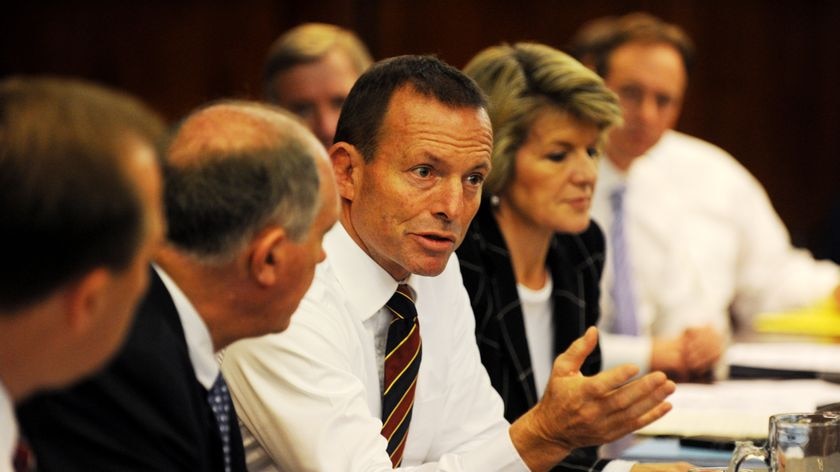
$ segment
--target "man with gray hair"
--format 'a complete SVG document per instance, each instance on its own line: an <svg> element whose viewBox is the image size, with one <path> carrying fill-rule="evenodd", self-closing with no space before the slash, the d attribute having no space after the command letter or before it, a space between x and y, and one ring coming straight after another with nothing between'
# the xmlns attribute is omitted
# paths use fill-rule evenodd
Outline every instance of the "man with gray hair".
<svg viewBox="0 0 840 472"><path fill-rule="evenodd" d="M312 132L328 147L332 144L337 122L342 105L355 81L372 63L371 56L362 42L353 32L334 25L319 23L307 23L298 26L281 35L270 48L265 63L263 75L264 93L267 101L281 106L300 116Z"/></svg>
<svg viewBox="0 0 840 472"><path fill-rule="evenodd" d="M106 371L69 390L37 398L20 408L22 424L44 470L81 471L100 470L245 471L244 457L236 417L214 354L237 339L286 330L292 314L312 280L315 265L325 257L320 240L338 218L337 192L324 148L296 119L268 106L246 102L229 102L210 105L192 114L178 128L169 144L165 173L165 199L168 228L167 243L155 254L151 283L126 346Z"/></svg>

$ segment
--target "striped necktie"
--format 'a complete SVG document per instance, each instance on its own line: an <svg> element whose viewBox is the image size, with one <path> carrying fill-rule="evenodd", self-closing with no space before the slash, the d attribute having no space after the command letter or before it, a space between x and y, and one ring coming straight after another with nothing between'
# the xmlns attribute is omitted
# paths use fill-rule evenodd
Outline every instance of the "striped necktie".
<svg viewBox="0 0 840 472"><path fill-rule="evenodd" d="M614 315L613 332L618 334L633 335L638 335L638 325L636 315L636 301L632 283L633 279L626 239L626 233L624 199L626 187L622 184L611 193L610 198L613 214L613 219L610 231L610 241L612 245L613 263L613 283L609 290L613 300Z"/></svg>
<svg viewBox="0 0 840 472"><path fill-rule="evenodd" d="M393 315L393 319L389 326L386 345L384 368L384 386L382 408L383 427L381 433L388 442L387 448L392 464L396 468L401 464L407 436L407 432L412 412L417 376L420 364L422 351L418 320L409 285L401 284L386 305Z"/></svg>

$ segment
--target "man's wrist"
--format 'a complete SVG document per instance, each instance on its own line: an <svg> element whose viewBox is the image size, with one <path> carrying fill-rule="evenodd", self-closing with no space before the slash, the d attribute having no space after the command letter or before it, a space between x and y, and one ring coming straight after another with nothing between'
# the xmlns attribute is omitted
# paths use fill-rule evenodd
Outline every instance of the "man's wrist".
<svg viewBox="0 0 840 472"><path fill-rule="evenodd" d="M527 466L533 471L547 471L568 456L573 448L554 439L543 430L533 408L511 424L509 431L512 443Z"/></svg>

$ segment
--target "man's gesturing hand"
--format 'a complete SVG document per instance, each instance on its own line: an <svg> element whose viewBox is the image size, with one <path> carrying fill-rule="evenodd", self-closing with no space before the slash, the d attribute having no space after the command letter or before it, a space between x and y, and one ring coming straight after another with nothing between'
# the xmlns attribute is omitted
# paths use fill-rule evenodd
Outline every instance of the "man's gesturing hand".
<svg viewBox="0 0 840 472"><path fill-rule="evenodd" d="M541 401L512 425L510 432L513 442L526 464L533 470L546 470L564 458L572 449L613 441L662 417L672 406L663 400L675 390L675 385L662 372L654 372L635 380L630 381L638 372L638 368L631 365L623 365L590 377L584 377L580 372L581 365L597 344L597 329L591 328L555 360L551 376Z"/></svg>

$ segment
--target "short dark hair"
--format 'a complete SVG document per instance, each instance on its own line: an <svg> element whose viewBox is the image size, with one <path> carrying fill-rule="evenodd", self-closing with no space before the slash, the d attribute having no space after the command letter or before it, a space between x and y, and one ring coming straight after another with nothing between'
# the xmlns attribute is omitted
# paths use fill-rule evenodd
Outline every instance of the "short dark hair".
<svg viewBox="0 0 840 472"><path fill-rule="evenodd" d="M337 126L334 142L346 142L356 147L367 161L372 159L376 151L380 129L391 98L396 90L407 85L419 94L433 98L448 106L457 107L486 108L486 98L474 81L457 69L432 56L405 55L391 58L376 63L356 81L343 105Z"/></svg>
<svg viewBox="0 0 840 472"><path fill-rule="evenodd" d="M687 33L677 25L665 22L659 18L644 12L633 12L620 17L603 17L592 20L582 26L572 39L566 49L576 58L586 64L592 64L599 75L605 78L608 73L609 59L613 51L622 45L633 42L650 43L665 43L675 48L681 56L686 73L690 73L694 60L694 45Z"/></svg>
<svg viewBox="0 0 840 472"><path fill-rule="evenodd" d="M3 234L3 266L0 278L0 310L11 311L21 309L92 269L100 266L116 271L124 270L135 256L146 227L144 208L137 188L124 163L131 139L144 141L157 149L164 134L164 125L161 119L138 101L122 93L78 80L40 77L12 77L0 82L0 230Z"/></svg>
<svg viewBox="0 0 840 472"><path fill-rule="evenodd" d="M289 113L273 106L243 101L224 101L205 106L188 116L175 132L164 169L164 196L169 242L208 263L229 261L246 241L267 224L276 223L283 227L294 241L305 235L317 211L319 181L314 154L320 145L298 120ZM172 152L179 153L183 158L173 162Z"/></svg>

